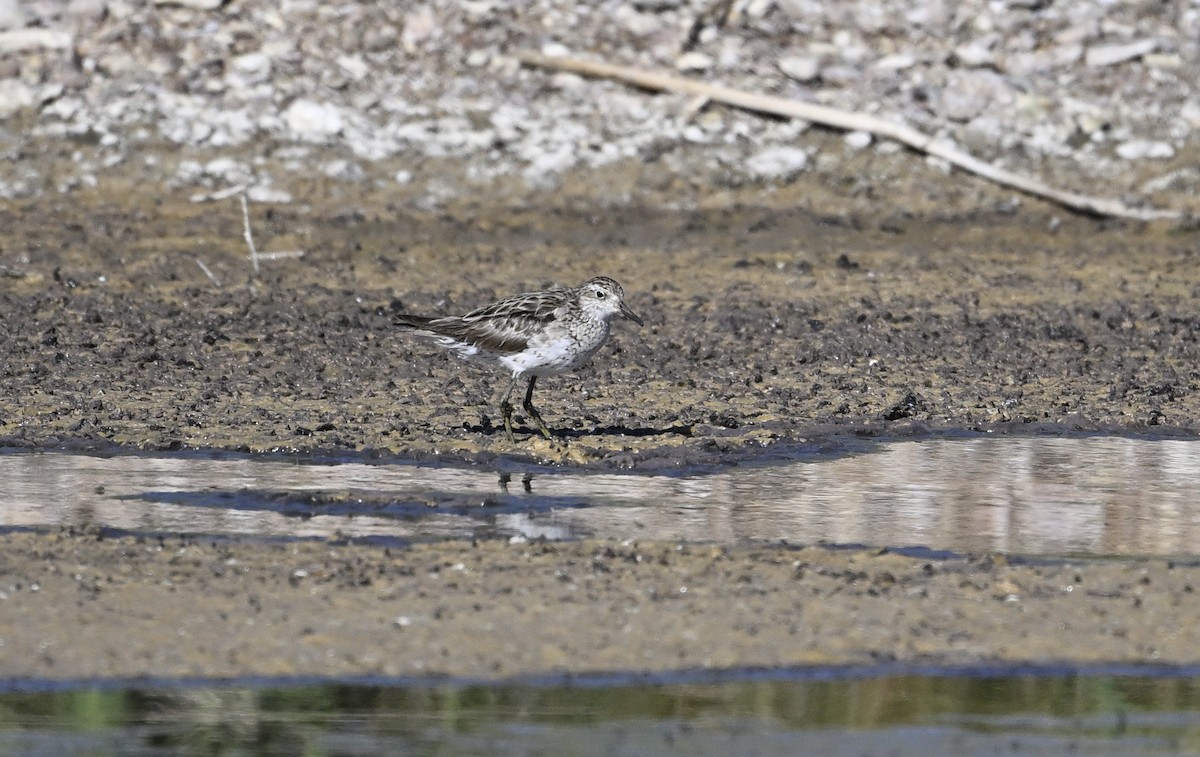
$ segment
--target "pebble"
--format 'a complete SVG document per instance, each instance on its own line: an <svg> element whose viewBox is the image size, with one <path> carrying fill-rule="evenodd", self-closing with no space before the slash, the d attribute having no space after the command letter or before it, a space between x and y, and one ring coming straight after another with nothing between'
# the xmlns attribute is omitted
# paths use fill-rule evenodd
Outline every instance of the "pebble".
<svg viewBox="0 0 1200 757"><path fill-rule="evenodd" d="M1181 69L1184 65L1184 60L1180 55L1173 53L1152 53L1142 56L1141 60L1147 66L1151 68L1162 69Z"/></svg>
<svg viewBox="0 0 1200 757"><path fill-rule="evenodd" d="M1180 117L1191 129L1200 130L1200 104L1194 100L1189 100L1183 103L1180 109Z"/></svg>
<svg viewBox="0 0 1200 757"><path fill-rule="evenodd" d="M642 11L659 12L678 9L683 4L683 0L634 0L634 7Z"/></svg>
<svg viewBox="0 0 1200 757"><path fill-rule="evenodd" d="M0 54L22 53L37 50L61 50L70 48L73 42L73 37L70 33L60 30L41 28L25 28L0 32Z"/></svg>
<svg viewBox="0 0 1200 757"><path fill-rule="evenodd" d="M794 19L809 22L823 18L825 13L824 3L819 0L776 0L775 4L777 9L785 19Z"/></svg>
<svg viewBox="0 0 1200 757"><path fill-rule="evenodd" d="M696 120L697 125L705 132L712 134L723 133L727 130L727 123L721 111L714 109L705 111Z"/></svg>
<svg viewBox="0 0 1200 757"><path fill-rule="evenodd" d="M746 19L756 20L764 18L770 12L774 5L775 0L750 0L742 6L742 13Z"/></svg>
<svg viewBox="0 0 1200 757"><path fill-rule="evenodd" d="M293 102L283 113L283 118L290 132L302 139L314 141L322 141L342 131L344 124L341 114L336 106L305 99L301 99Z"/></svg>
<svg viewBox="0 0 1200 757"><path fill-rule="evenodd" d="M1088 66L1097 67L1114 65L1136 59L1157 50L1159 44L1156 39L1144 39L1134 42L1118 45L1095 46L1088 49L1085 55L1085 62Z"/></svg>
<svg viewBox="0 0 1200 757"><path fill-rule="evenodd" d="M779 60L777 64L779 69L788 77L800 82L809 82L818 78L820 74L820 60L813 56L789 56Z"/></svg>
<svg viewBox="0 0 1200 757"><path fill-rule="evenodd" d="M112 78L117 78L126 76L140 68L140 64L133 55L120 51L106 52L96 59L96 69L107 77Z"/></svg>
<svg viewBox="0 0 1200 757"><path fill-rule="evenodd" d="M326 163L322 168L322 173L329 178L349 182L356 182L361 180L363 176L363 172L360 166L354 162L343 159L336 159Z"/></svg>
<svg viewBox="0 0 1200 757"><path fill-rule="evenodd" d="M246 183L253 174L246 164L231 157L223 156L209 161L204 164L200 173L224 183L233 185Z"/></svg>
<svg viewBox="0 0 1200 757"><path fill-rule="evenodd" d="M863 131L853 131L846 134L843 139L846 146L851 149L856 151L864 149L870 146L873 141L873 137L871 133Z"/></svg>
<svg viewBox="0 0 1200 757"><path fill-rule="evenodd" d="M338 57L336 61L339 67L354 81L360 81L367 77L370 72L370 68L367 62L361 56L352 56L344 55Z"/></svg>
<svg viewBox="0 0 1200 757"><path fill-rule="evenodd" d="M223 6L224 0L154 0L154 4L158 6L178 6L198 10L215 10Z"/></svg>
<svg viewBox="0 0 1200 757"><path fill-rule="evenodd" d="M785 146L778 146L765 149L758 152L749 158L746 162L746 168L753 177L765 180L785 180L793 178L805 169L808 163L808 154L801 148Z"/></svg>
<svg viewBox="0 0 1200 757"><path fill-rule="evenodd" d="M936 99L937 113L948 119L958 121L969 121L990 108L999 109L1014 102L1013 94L1006 81L1000 74L987 70L979 69L952 73Z"/></svg>
<svg viewBox="0 0 1200 757"><path fill-rule="evenodd" d="M28 16L21 7L21 3L16 0L0 0L0 30L6 30L17 29L26 26L29 22Z"/></svg>
<svg viewBox="0 0 1200 757"><path fill-rule="evenodd" d="M901 71L913 67L917 61L914 56L906 53L899 53L885 56L874 62L871 67L876 70L883 71Z"/></svg>
<svg viewBox="0 0 1200 757"><path fill-rule="evenodd" d="M254 52L240 55L231 59L229 66L229 73L226 77L228 82L231 75L237 76L238 86L248 86L266 81L272 76L272 61L270 56L262 52Z"/></svg>
<svg viewBox="0 0 1200 757"><path fill-rule="evenodd" d="M409 12L405 17L400 39L405 51L409 53L417 53L421 46L437 37L443 31L431 7L425 6Z"/></svg>
<svg viewBox="0 0 1200 757"><path fill-rule="evenodd" d="M108 0L69 0L64 11L65 16L82 25L95 25L100 23L108 13Z"/></svg>
<svg viewBox="0 0 1200 757"><path fill-rule="evenodd" d="M714 66L715 60L710 56L700 52L690 52L681 56L676 60L675 67L682 72L697 72L706 71Z"/></svg>
<svg viewBox="0 0 1200 757"><path fill-rule="evenodd" d="M1135 139L1124 142L1117 146L1116 151L1117 155L1127 160L1154 159L1169 159L1174 157L1176 153L1175 149L1168 142L1149 140Z"/></svg>
<svg viewBox="0 0 1200 757"><path fill-rule="evenodd" d="M473 20L478 21L482 20L496 12L501 7L499 3L488 0L465 0L460 4L463 9Z"/></svg>
<svg viewBox="0 0 1200 757"><path fill-rule="evenodd" d="M56 120L67 121L73 120L74 118L85 110L85 105L81 99L73 97L60 97L42 108L42 115Z"/></svg>
<svg viewBox="0 0 1200 757"><path fill-rule="evenodd" d="M663 24L659 17L648 13L644 13L639 11L631 5L621 5L615 10L614 17L619 25L637 37L646 37L658 33L662 28Z"/></svg>
<svg viewBox="0 0 1200 757"><path fill-rule="evenodd" d="M0 120L10 117L24 109L31 108L36 100L34 90L19 80L15 79L0 79Z"/></svg>
<svg viewBox="0 0 1200 757"><path fill-rule="evenodd" d="M586 80L578 74L567 72L558 72L550 76L550 85L556 89L563 91L577 90L586 86Z"/></svg>
<svg viewBox="0 0 1200 757"><path fill-rule="evenodd" d="M999 35L988 35L987 37L976 39L969 43L957 46L954 50L954 58L957 63L965 67L972 68L996 65L996 56L993 50L995 43L999 40Z"/></svg>
<svg viewBox="0 0 1200 757"><path fill-rule="evenodd" d="M535 157L521 174L532 187L543 188L551 188L557 184L559 175L563 172L573 167L577 162L575 151L570 145L563 145L551 151L543 152Z"/></svg>

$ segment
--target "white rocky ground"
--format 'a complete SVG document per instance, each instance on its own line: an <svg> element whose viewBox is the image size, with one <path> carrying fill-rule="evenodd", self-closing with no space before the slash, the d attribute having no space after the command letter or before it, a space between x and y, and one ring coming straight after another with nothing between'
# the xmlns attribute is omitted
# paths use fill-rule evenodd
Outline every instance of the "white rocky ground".
<svg viewBox="0 0 1200 757"><path fill-rule="evenodd" d="M831 171L865 149L886 153L899 149L858 132L836 141L816 138L804 125L713 107L696 112L682 97L651 95L617 84L521 68L514 55L528 49L677 72L710 81L900 119L1011 169L1052 175L1079 191L1101 191L1195 211L1200 137L1200 1L1022 0L841 0L738 0L726 24L696 24L711 0L607 0L603 2L454 0L402 3L230 0L0 0L0 156L0 197L16 198L103 184L105 174L131 168L173 190L211 198L245 185L258 202L289 202L294 178L394 186L419 182L430 200L503 177L550 190L566 172L625 161L656 161L667 174L700 174L716 181L783 184L815 166ZM445 161L465 167L457 177L438 182ZM68 156L66 171L40 160L52 152Z"/></svg>

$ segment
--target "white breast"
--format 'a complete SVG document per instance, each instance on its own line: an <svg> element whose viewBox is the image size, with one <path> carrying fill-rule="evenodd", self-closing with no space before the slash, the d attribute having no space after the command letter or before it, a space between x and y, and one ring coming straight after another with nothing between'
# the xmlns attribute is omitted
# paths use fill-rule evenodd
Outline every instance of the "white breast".
<svg viewBox="0 0 1200 757"><path fill-rule="evenodd" d="M568 335L560 333L554 336L541 335L532 339L526 349L515 354L501 358L501 362L516 374L542 376L558 375L572 370L590 359L603 343L607 334L607 324L599 324L600 328L592 327L583 334Z"/></svg>

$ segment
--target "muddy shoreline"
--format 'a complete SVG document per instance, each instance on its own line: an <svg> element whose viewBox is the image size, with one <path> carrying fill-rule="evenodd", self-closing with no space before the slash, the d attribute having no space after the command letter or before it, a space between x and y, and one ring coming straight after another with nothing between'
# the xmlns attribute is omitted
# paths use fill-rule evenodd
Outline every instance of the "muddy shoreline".
<svg viewBox="0 0 1200 757"><path fill-rule="evenodd" d="M303 259L272 261L252 280L234 202L224 209L160 203L154 211L65 202L8 209L3 259L14 272L0 292L8 328L0 340L9 395L0 402L0 438L6 446L130 446L145 449L231 449L251 452L345 450L469 461L507 455L556 464L624 467L700 462L706 457L835 434L882 436L954 430L1011 431L1023 429L1191 434L1200 428L1195 304L1200 287L1190 275L1198 255L1193 232L1071 219L1036 233L1037 217L862 223L760 208L678 213L613 212L600 216L553 210L471 209L430 217L385 218L385 207L345 216L271 209L257 219L263 250L305 249ZM561 445L527 437L512 446L502 437L496 405L505 378L399 334L390 323L395 310L448 313L552 282L576 283L599 272L623 279L647 327L618 323L609 345L577 375L545 381L538 394Z"/></svg>
<svg viewBox="0 0 1200 757"><path fill-rule="evenodd" d="M1066 217L1050 208L1029 208L1016 215L846 213L835 217L743 202L712 210L661 211L468 204L425 214L361 195L313 205L251 209L260 250L304 249L303 258L269 261L253 280L236 203L203 205L136 192L120 197L83 194L0 209L0 305L6 317L1 343L0 445L26 449L221 450L252 454L323 454L497 465L646 470L741 464L787 447L927 434L1106 432L1195 437L1200 428L1196 231ZM1196 646L1184 632L1200 617L1195 592L1200 566L1158 559L1013 565L997 554L947 560L806 546L713 547L675 544L450 542L395 549L340 543L271 544L63 531L6 533L0 557L0 605L9 621L0 635L0 679L292 676L460 676L492 679L545 674L877 663L890 660L953 665L1025 663L1196 663ZM608 345L581 374L539 384L539 406L558 437L554 446L525 432L511 446L497 430L498 377L394 332L394 311L448 313L553 281L575 284L597 273L619 279L646 328L618 324Z"/></svg>
<svg viewBox="0 0 1200 757"><path fill-rule="evenodd" d="M592 543L514 544L494 542L418 545L402 550L305 542L286 544L210 543L195 539L111 538L86 533L9 533L2 570L4 607L36 634L11 627L4 633L0 679L203 678L330 676L443 677L502 679L557 675L895 663L938 666L1194 664L1190 627L1196 617L1193 593L1200 567L1162 560L1012 564L998 555L946 560L816 547L721 548L698 545Z"/></svg>

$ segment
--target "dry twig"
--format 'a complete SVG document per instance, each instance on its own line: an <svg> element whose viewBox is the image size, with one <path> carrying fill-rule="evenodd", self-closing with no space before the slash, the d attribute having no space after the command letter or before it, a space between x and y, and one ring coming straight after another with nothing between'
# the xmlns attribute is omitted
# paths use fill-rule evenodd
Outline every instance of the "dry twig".
<svg viewBox="0 0 1200 757"><path fill-rule="evenodd" d="M220 282L209 268L198 256L195 261L200 268L218 289L222 287Z"/></svg>
<svg viewBox="0 0 1200 757"><path fill-rule="evenodd" d="M742 109L805 120L843 130L868 132L878 137L892 139L920 152L943 159L953 165L999 184L1045 199L1074 210L1097 215L1143 220L1182 219L1183 213L1177 210L1131 207L1115 199L1098 198L1054 188L1038 180L1008 171L975 158L949 142L938 140L909 126L868 115L696 81L672 75L570 57L547 56L532 52L522 52L517 56L524 65L572 72L580 75L621 81L641 88L703 97Z"/></svg>
<svg viewBox="0 0 1200 757"><path fill-rule="evenodd" d="M246 195L243 192L240 196L244 225L244 237L248 245L250 253L250 259L252 263L254 274L258 275L260 270L258 254L253 239L249 219Z"/></svg>

